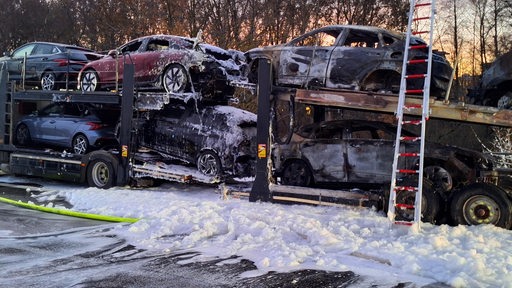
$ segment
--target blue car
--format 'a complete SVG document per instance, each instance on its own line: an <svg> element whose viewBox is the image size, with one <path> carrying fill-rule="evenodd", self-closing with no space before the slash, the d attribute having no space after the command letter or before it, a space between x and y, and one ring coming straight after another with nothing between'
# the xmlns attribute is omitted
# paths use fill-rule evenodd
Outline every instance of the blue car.
<svg viewBox="0 0 512 288"><path fill-rule="evenodd" d="M116 124L119 119L120 112L118 108L101 107L85 103L74 103L65 102L61 103L53 103L21 119L16 125L14 139L15 145L20 146L29 147L35 145L69 149L76 154L84 154L92 150L106 147L116 145L117 141L114 133Z"/></svg>

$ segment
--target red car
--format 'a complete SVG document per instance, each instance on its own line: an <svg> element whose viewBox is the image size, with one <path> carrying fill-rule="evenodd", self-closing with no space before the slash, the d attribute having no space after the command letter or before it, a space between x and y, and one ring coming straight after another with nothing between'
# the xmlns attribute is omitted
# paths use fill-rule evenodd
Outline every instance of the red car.
<svg viewBox="0 0 512 288"><path fill-rule="evenodd" d="M86 91L95 91L101 89L108 89L119 88L123 81L123 63L135 63L135 86L140 90L159 90L171 93L200 92L203 96L220 94L224 96L233 94L234 88L229 84L233 81L238 81L242 75L241 71L245 66L244 55L240 52L231 50L227 51L218 47L202 43L198 43L195 39L178 36L166 35L153 35L139 38L131 41L116 49L109 52L104 58L90 63L83 67L79 75L79 89Z"/></svg>

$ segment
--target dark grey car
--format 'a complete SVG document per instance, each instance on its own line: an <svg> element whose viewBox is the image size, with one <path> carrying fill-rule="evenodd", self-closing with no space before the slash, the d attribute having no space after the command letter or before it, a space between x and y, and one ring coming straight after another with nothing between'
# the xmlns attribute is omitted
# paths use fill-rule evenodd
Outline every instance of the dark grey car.
<svg viewBox="0 0 512 288"><path fill-rule="evenodd" d="M84 154L91 150L117 144L114 131L120 114L119 108L99 107L84 103L73 103L64 102L60 103L53 103L25 117L18 122L15 129L15 135L14 140L16 145L33 147L35 145L40 145L52 147L69 148L73 153L80 154Z"/></svg>
<svg viewBox="0 0 512 288"><path fill-rule="evenodd" d="M249 50L246 55L249 66L249 79L254 82L257 70L257 59L264 58L272 60L273 78L277 86L307 87L316 88L320 87L392 93L398 93L400 86L400 79L404 54L405 39L404 35L376 27L349 25L334 25L317 29L296 38L285 44ZM431 85L431 94L439 98L444 97L448 88L452 70L443 53L434 50ZM417 48L409 50L410 59L425 59L429 56L424 40L413 36L410 45ZM423 74L426 69L426 63L409 67L408 74ZM418 89L423 88L423 79L411 79L408 84L408 89Z"/></svg>
<svg viewBox="0 0 512 288"><path fill-rule="evenodd" d="M32 42L19 47L13 51L4 53L4 57L0 58L0 63L6 63L9 74L9 79L20 83L24 80L25 86L37 87L43 90L56 90L62 88L75 88L76 86L78 73L83 66L90 61L96 60L104 56L97 53L92 50L77 46L57 43L43 42Z"/></svg>

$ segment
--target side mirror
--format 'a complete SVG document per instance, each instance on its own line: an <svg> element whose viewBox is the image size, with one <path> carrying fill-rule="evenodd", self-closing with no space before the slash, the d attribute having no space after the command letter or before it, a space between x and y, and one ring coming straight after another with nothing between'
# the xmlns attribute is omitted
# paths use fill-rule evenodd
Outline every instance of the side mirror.
<svg viewBox="0 0 512 288"><path fill-rule="evenodd" d="M118 57L117 56L119 55L119 52L116 50L110 50L108 53L108 55L114 58L114 59Z"/></svg>

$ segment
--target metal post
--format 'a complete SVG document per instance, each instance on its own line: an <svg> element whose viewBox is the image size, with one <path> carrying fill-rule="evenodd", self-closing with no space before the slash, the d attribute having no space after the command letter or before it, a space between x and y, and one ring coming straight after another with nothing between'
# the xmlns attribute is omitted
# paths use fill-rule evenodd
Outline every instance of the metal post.
<svg viewBox="0 0 512 288"><path fill-rule="evenodd" d="M0 109L4 109L4 114L12 111L5 111L11 108L6 106L8 100L9 101L13 98L8 99L7 91L8 79L8 75L7 64L4 62L0 64ZM0 140L2 144L11 144L9 137L11 133L11 128L7 133L6 129L2 128ZM0 117L0 127L5 127L6 123L6 117ZM10 115L12 122L12 114Z"/></svg>
<svg viewBox="0 0 512 288"><path fill-rule="evenodd" d="M124 65L123 80L124 78L123 85L121 103L121 114L119 135L120 147L120 159L117 176L117 185L125 185L129 177L129 162L131 150L130 143L132 126L133 116L134 83L134 64L125 63Z"/></svg>
<svg viewBox="0 0 512 288"><path fill-rule="evenodd" d="M257 92L258 102L257 135L257 143L258 145L256 169L256 176L250 194L249 201L253 202L258 201L269 201L270 197L269 182L268 159L269 146L270 110L271 78L271 68L270 61L265 59L260 59L258 69L258 88Z"/></svg>

